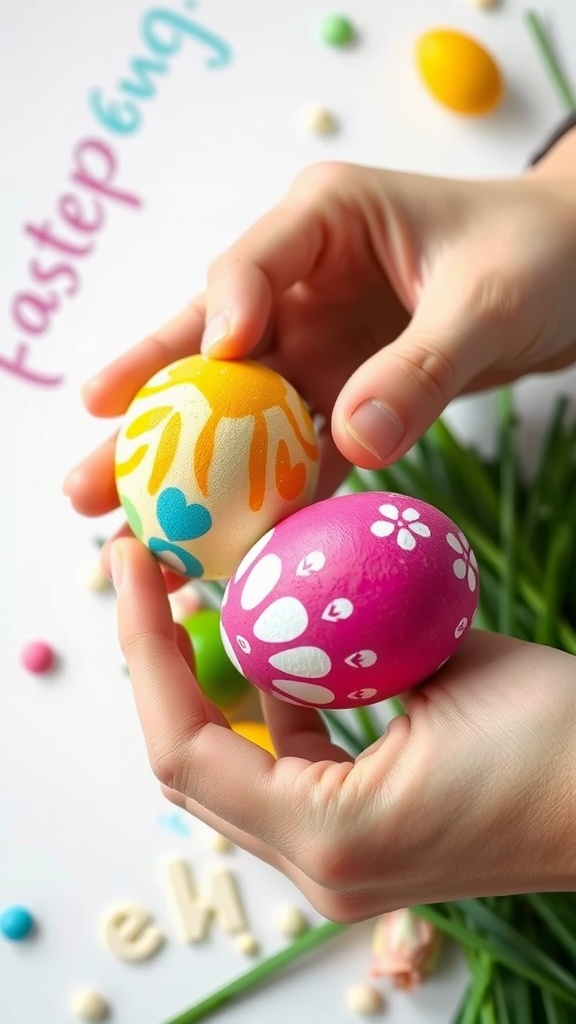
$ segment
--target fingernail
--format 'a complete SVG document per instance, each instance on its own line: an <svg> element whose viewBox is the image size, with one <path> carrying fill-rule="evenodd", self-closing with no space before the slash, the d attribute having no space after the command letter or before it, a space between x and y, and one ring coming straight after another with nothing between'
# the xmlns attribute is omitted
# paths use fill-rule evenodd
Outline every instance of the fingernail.
<svg viewBox="0 0 576 1024"><path fill-rule="evenodd" d="M351 415L346 425L349 433L359 444L376 457L382 460L386 459L398 445L405 433L405 429L395 414L387 405L376 399L368 399L361 403Z"/></svg>
<svg viewBox="0 0 576 1024"><path fill-rule="evenodd" d="M201 342L201 353L205 354L214 348L230 334L231 319L229 314L226 310L215 315L208 323L205 328Z"/></svg>
<svg viewBox="0 0 576 1024"><path fill-rule="evenodd" d="M121 585L123 573L123 558L122 553L117 544L112 544L110 548L110 567L113 585L116 591L118 591Z"/></svg>

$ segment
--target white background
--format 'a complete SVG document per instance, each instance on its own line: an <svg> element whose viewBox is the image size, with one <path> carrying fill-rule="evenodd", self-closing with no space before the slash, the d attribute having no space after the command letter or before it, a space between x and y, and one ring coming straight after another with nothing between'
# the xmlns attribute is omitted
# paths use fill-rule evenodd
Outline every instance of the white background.
<svg viewBox="0 0 576 1024"><path fill-rule="evenodd" d="M2 569L0 575L0 907L19 901L33 909L42 929L34 942L17 946L0 941L0 1019L3 1024L63 1024L70 990L84 983L103 991L113 1004L115 1024L160 1024L249 966L217 929L204 946L185 946L176 936L158 869L164 856L179 852L198 876L222 857L210 851L207 831L189 819L190 836L182 838L161 824L158 817L169 812L150 773L115 632L114 598L87 593L76 581L78 564L93 552L93 535L111 531L117 517L94 523L75 515L59 491L63 473L107 434L106 425L90 420L80 404L79 386L92 372L168 318L202 287L208 262L281 195L301 168L317 159L334 158L427 172L470 177L517 174L562 113L523 21L524 3L507 0L498 13L482 13L461 0L407 0L403 3L356 0L347 8L361 32L360 44L347 54L319 44L316 26L330 5L293 0L274 13L270 0L203 0L187 15L223 37L233 50L232 64L217 71L204 67L208 51L190 39L170 61L170 73L157 78L156 96L142 105L142 126L130 137L106 136L88 111L87 92L99 86L111 97L134 56L145 53L139 27L147 5L141 2L20 1L1 13L0 62L2 153L0 164L0 352L10 356L19 337L9 313L14 294L29 289L28 262L36 253L21 226L53 217L57 197L67 190L74 147L86 136L107 137L119 160L118 181L145 199L141 213L111 206L91 256L75 264L82 278L78 296L64 301L49 331L31 342L35 367L66 375L62 387L42 390L0 373ZM371 924L357 926L315 956L216 1018L225 1022L350 1021L343 994L349 983L368 978ZM469 30L493 50L508 79L507 100L495 114L481 120L457 119L435 104L418 82L412 58L416 35L439 24ZM164 951L150 963L130 966L114 958L98 941L98 920L109 905L126 898L146 905L168 937ZM276 903L306 903L283 878L237 849L225 859L238 875L252 928L266 955L282 947L269 913ZM390 994L391 1018L400 1024L447 1022L465 978L457 957L447 956L440 972L412 997ZM61 651L62 669L51 679L29 677L18 667L20 645L33 636L45 636ZM295 125L299 108L311 100L329 105L343 124L335 139L306 138ZM533 428L555 390L574 386L574 373L523 384L518 395ZM563 0L546 0L545 9L559 52L570 67L569 40L576 38L576 10ZM462 430L490 444L490 398L457 403L450 414Z"/></svg>

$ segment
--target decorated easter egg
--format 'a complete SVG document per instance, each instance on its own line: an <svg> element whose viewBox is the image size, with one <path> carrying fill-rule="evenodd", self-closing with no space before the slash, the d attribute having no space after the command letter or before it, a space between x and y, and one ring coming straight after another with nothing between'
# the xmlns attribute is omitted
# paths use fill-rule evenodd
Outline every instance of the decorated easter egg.
<svg viewBox="0 0 576 1024"><path fill-rule="evenodd" d="M205 696L222 709L230 708L247 692L249 686L246 680L231 662L223 646L219 626L220 617L217 610L210 608L204 608L184 618L182 623L190 638L194 654L195 672L196 679Z"/></svg>
<svg viewBox="0 0 576 1024"><path fill-rule="evenodd" d="M503 94L503 78L495 60L481 44L469 36L453 30L433 30L419 37L416 54L418 67L423 80L430 92L439 102L458 113L468 115L480 115L490 112L500 101Z"/></svg>
<svg viewBox="0 0 576 1024"><path fill-rule="evenodd" d="M254 542L279 521L309 503L314 497L318 473L318 447L313 422L301 397L282 376L252 361L221 361L197 355L182 359L159 372L137 393L123 419L116 445L116 481L119 498L133 532L158 558L184 577L228 580Z"/></svg>
<svg viewBox="0 0 576 1024"><path fill-rule="evenodd" d="M226 586L221 615L221 635L229 657L255 686L293 704L337 709L379 702L418 684L438 670L457 650L469 629L478 604L478 565L467 538L450 518L426 502L387 491L338 495L301 510L268 531L249 551Z"/></svg>

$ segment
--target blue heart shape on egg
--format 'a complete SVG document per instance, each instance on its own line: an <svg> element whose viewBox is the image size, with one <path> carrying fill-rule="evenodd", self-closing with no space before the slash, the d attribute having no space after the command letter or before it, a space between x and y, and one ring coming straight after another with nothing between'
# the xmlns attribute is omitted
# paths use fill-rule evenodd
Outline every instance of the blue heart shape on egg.
<svg viewBox="0 0 576 1024"><path fill-rule="evenodd" d="M208 532L212 525L212 518L207 508L201 504L195 503L188 504L185 494L180 488L170 487L163 490L158 497L156 511L158 522L167 539L171 541L183 541L192 540L202 536Z"/></svg>

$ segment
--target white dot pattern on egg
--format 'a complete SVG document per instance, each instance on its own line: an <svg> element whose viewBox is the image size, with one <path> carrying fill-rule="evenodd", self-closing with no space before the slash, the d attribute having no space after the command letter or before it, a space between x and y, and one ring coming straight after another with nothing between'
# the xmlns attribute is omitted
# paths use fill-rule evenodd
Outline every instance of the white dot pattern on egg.
<svg viewBox="0 0 576 1024"><path fill-rule="evenodd" d="M290 703L317 707L346 708L382 701L424 681L459 648L471 626L477 608L479 591L478 565L466 537L453 521L430 504L398 494L368 492L340 495L301 509L275 526L255 547L228 585L221 626L224 644L243 674L256 686Z"/></svg>

